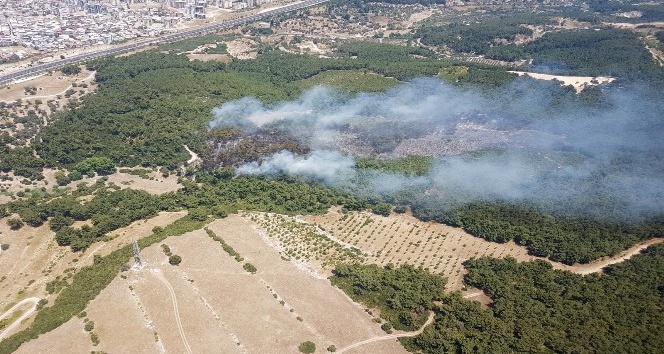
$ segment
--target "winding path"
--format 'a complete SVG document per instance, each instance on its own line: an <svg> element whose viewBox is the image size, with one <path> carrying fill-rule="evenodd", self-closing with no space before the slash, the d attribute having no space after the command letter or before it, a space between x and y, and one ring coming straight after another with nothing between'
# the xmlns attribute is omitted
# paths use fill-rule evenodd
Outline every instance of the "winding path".
<svg viewBox="0 0 664 354"><path fill-rule="evenodd" d="M639 243L622 252L615 256L597 260L586 264L578 264L570 266L555 262L551 262L556 269L563 269L577 274L584 275L601 272L605 267L622 262L638 254L645 249L656 244L664 242L664 238L654 238L647 241Z"/></svg>
<svg viewBox="0 0 664 354"><path fill-rule="evenodd" d="M376 342L399 338L412 337L416 336L422 333L426 327L432 323L434 319L434 312L430 312L429 316L426 322L423 324L421 328L416 331L412 332L401 333L382 336L375 337L358 342L348 346L341 349L336 352L340 354L345 352L362 346L368 344Z"/></svg>
<svg viewBox="0 0 664 354"><path fill-rule="evenodd" d="M0 342L16 327L20 325L22 321L29 317L32 313L36 311L37 304L41 300L36 297L31 297L22 300L15 305L7 311L4 314L0 315L0 320L10 316L15 311L21 306L26 303L31 302L33 304L32 308L27 311L10 325L1 332L0 333Z"/></svg>
<svg viewBox="0 0 664 354"><path fill-rule="evenodd" d="M153 274L166 285L170 294L172 302L174 312L177 326L183 343L187 353L189 354L193 354L190 346L187 340L184 330L182 326L177 299L174 291L172 287L168 281L159 270L153 270Z"/></svg>

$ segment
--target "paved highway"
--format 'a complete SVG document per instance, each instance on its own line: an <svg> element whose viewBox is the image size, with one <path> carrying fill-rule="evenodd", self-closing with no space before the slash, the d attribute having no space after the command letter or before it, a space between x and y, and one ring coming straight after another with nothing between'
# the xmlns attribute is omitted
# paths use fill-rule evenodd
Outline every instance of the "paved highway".
<svg viewBox="0 0 664 354"><path fill-rule="evenodd" d="M4 86L10 84L19 80L31 77L71 64L76 64L103 57L131 51L149 46L208 34L258 21L274 15L290 12L318 5L330 0L307 0L305 1L266 11L261 13L250 15L227 21L216 23L146 40L131 44L91 53L82 54L51 62L37 65L11 73L0 76L0 86Z"/></svg>

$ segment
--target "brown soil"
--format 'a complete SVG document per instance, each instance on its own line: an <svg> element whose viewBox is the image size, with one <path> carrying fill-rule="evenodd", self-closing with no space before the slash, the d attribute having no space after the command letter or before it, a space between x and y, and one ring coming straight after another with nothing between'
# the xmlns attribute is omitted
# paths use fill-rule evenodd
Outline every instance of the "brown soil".
<svg viewBox="0 0 664 354"><path fill-rule="evenodd" d="M264 241L263 237L242 217L232 215L227 218L213 222L208 226L245 258L243 262L238 262L228 254L202 230L167 239L164 243L168 244L172 252L181 256L183 261L179 266L170 266L159 244L142 250L145 268L121 273L86 309L88 318L95 322L95 332L99 334L100 345L93 347L80 319L76 318L61 327L22 346L19 353L44 352L56 347L57 352L80 353L101 350L109 352L172 353L297 353L297 347L302 341L311 340L321 349L333 344L340 348L385 334L363 309L325 279L319 279L302 270L293 262L283 260L278 252ZM395 340L387 340L361 347L375 349L382 353L407 353ZM242 266L244 262L250 262L258 269L256 274L247 273ZM177 319L174 304L177 303Z"/></svg>

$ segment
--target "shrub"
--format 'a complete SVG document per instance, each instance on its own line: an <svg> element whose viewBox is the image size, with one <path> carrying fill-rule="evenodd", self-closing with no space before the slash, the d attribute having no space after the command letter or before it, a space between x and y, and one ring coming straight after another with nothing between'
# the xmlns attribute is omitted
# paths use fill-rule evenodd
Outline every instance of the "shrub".
<svg viewBox="0 0 664 354"><path fill-rule="evenodd" d="M381 325L381 329L387 332L390 332L392 328L392 325L390 323L386 322Z"/></svg>
<svg viewBox="0 0 664 354"><path fill-rule="evenodd" d="M18 230L24 226L24 223L18 218L11 218L7 220L7 224L10 228L12 230Z"/></svg>
<svg viewBox="0 0 664 354"><path fill-rule="evenodd" d="M298 350L302 353L309 354L309 353L313 353L317 350L316 349L315 343L314 343L310 341L305 341L298 346Z"/></svg>
<svg viewBox="0 0 664 354"><path fill-rule="evenodd" d="M10 246L9 244L2 244L0 247L1 250L4 251L8 250Z"/></svg>
<svg viewBox="0 0 664 354"><path fill-rule="evenodd" d="M75 75L80 73L81 72L81 68L79 66L72 64L70 65L68 65L62 68L61 71L64 75Z"/></svg>
<svg viewBox="0 0 664 354"><path fill-rule="evenodd" d="M84 330L87 332L91 332L94 328L95 326L93 321L87 321L84 326Z"/></svg>
<svg viewBox="0 0 664 354"><path fill-rule="evenodd" d="M327 351L332 352L336 352L337 349L335 345L331 345L327 347Z"/></svg>
<svg viewBox="0 0 664 354"><path fill-rule="evenodd" d="M257 268L253 265L250 263L246 263L243 265L243 269L250 273L255 274L257 270Z"/></svg>
<svg viewBox="0 0 664 354"><path fill-rule="evenodd" d="M180 264L182 259L181 258L179 255L173 255L169 257L169 263L176 266Z"/></svg>

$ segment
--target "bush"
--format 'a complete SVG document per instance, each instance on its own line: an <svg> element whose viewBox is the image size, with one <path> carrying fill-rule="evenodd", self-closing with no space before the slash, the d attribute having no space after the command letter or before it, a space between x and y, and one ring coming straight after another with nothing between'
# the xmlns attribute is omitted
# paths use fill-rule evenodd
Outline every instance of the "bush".
<svg viewBox="0 0 664 354"><path fill-rule="evenodd" d="M169 257L169 263L176 266L180 264L182 259L181 258L179 255L173 255Z"/></svg>
<svg viewBox="0 0 664 354"><path fill-rule="evenodd" d="M390 323L386 322L381 325L381 329L386 332L391 332L392 326Z"/></svg>
<svg viewBox="0 0 664 354"><path fill-rule="evenodd" d="M75 75L80 73L81 72L81 68L79 66L72 64L73 65L68 65L62 68L61 71L64 75Z"/></svg>
<svg viewBox="0 0 664 354"><path fill-rule="evenodd" d="M7 224L10 228L12 230L18 230L24 226L24 223L18 218L11 218L7 220Z"/></svg>
<svg viewBox="0 0 664 354"><path fill-rule="evenodd" d="M86 323L85 321L84 330L87 332L91 332L93 330L95 326L93 321L87 321Z"/></svg>
<svg viewBox="0 0 664 354"><path fill-rule="evenodd" d="M316 349L315 343L314 343L310 341L307 341L302 343L298 346L298 350L302 353L309 354L309 353L313 353L317 350Z"/></svg>
<svg viewBox="0 0 664 354"><path fill-rule="evenodd" d="M329 345L331 346L327 347L327 351L332 352L336 352L337 349L335 345Z"/></svg>
<svg viewBox="0 0 664 354"><path fill-rule="evenodd" d="M250 273L255 274L257 270L257 268L253 265L250 263L246 263L243 265L243 269Z"/></svg>
<svg viewBox="0 0 664 354"><path fill-rule="evenodd" d="M0 247L1 250L4 251L8 250L10 246L9 244L2 244Z"/></svg>

